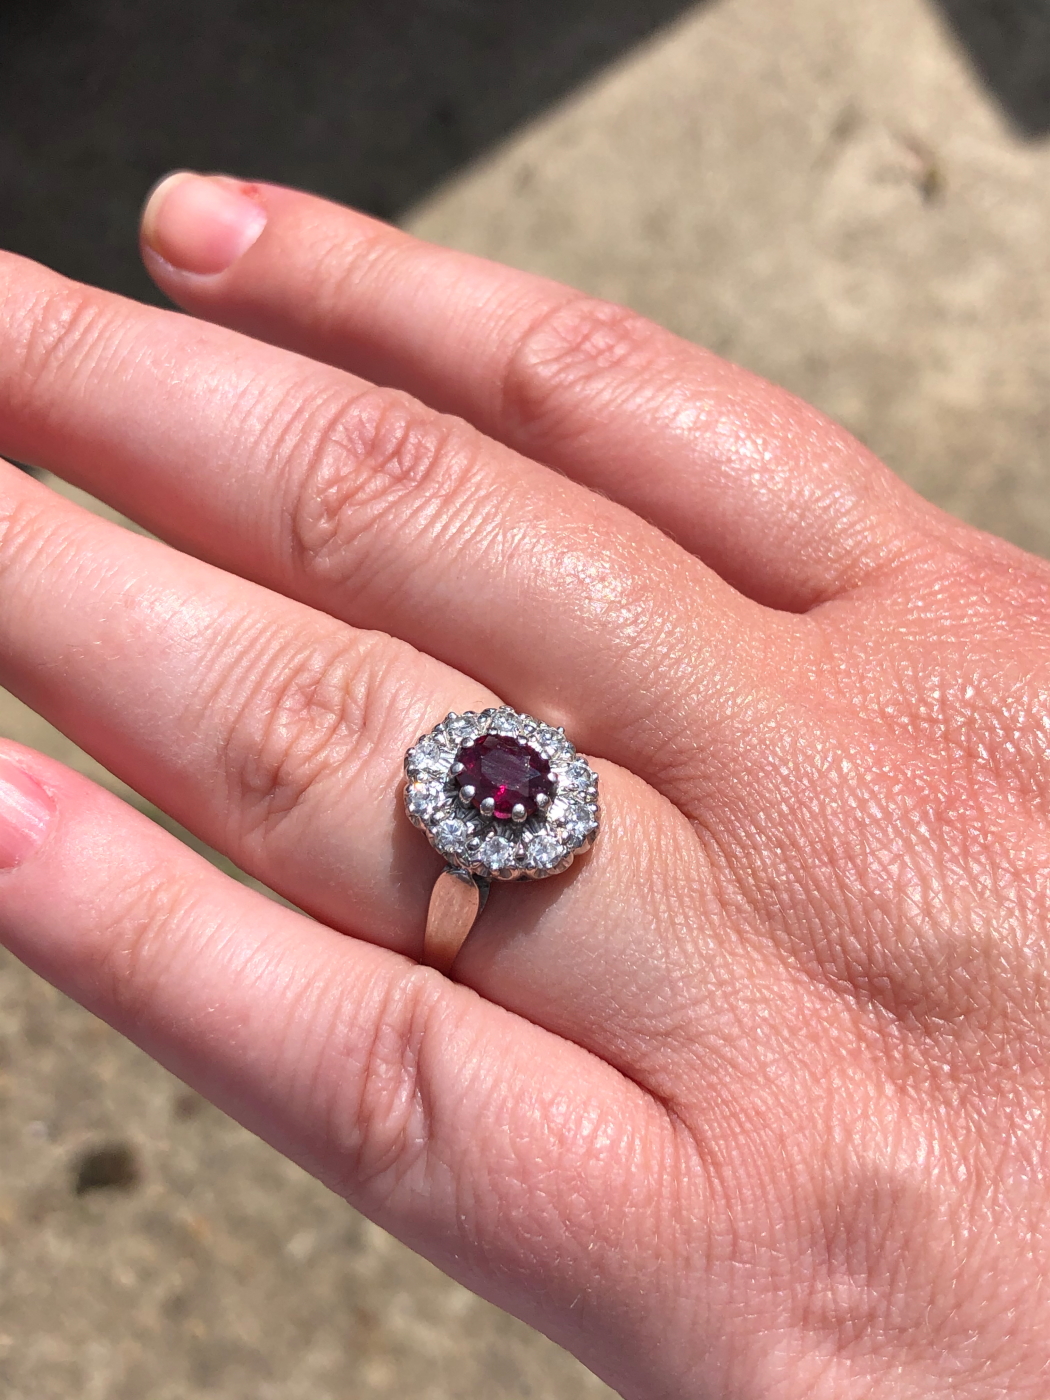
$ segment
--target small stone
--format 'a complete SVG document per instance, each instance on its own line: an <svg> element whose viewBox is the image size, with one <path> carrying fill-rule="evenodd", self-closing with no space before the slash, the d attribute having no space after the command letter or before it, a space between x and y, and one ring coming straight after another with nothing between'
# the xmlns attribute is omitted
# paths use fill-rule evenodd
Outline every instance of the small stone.
<svg viewBox="0 0 1050 1400"><path fill-rule="evenodd" d="M513 866L515 861L513 843L494 832L490 832L485 839L476 857L478 861L483 863L493 871L499 871Z"/></svg>
<svg viewBox="0 0 1050 1400"><path fill-rule="evenodd" d="M564 782L581 793L588 793L597 788L597 776L584 759L577 759L567 765L563 773Z"/></svg>
<svg viewBox="0 0 1050 1400"><path fill-rule="evenodd" d="M424 781L411 782L406 790L405 803L409 815L425 819L429 817L445 802L445 793L443 784Z"/></svg>
<svg viewBox="0 0 1050 1400"><path fill-rule="evenodd" d="M552 825L564 833L566 839L571 846L579 846L597 827L597 816L588 806L572 797L560 795L551 806L548 813L548 819Z"/></svg>
<svg viewBox="0 0 1050 1400"><path fill-rule="evenodd" d="M443 855L463 855L472 830L468 822L458 818L448 818L438 824L433 833L435 846Z"/></svg>
<svg viewBox="0 0 1050 1400"><path fill-rule="evenodd" d="M511 711L497 712L489 727L489 732L498 735L511 736L519 734L521 724L519 715Z"/></svg>
<svg viewBox="0 0 1050 1400"><path fill-rule="evenodd" d="M524 862L527 866L540 870L548 870L560 863L567 853L565 847L552 835L541 832L535 836L526 848Z"/></svg>
<svg viewBox="0 0 1050 1400"><path fill-rule="evenodd" d="M415 776L445 776L453 759L452 748L429 735L423 738L410 750L407 760L408 771Z"/></svg>
<svg viewBox="0 0 1050 1400"><path fill-rule="evenodd" d="M478 734L477 716L471 712L445 720L442 727L451 743L457 748L467 741L474 738Z"/></svg>

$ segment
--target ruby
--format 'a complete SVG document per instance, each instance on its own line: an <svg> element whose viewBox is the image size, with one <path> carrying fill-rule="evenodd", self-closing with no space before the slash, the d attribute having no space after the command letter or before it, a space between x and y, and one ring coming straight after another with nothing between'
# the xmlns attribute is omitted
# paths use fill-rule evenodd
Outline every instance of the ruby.
<svg viewBox="0 0 1050 1400"><path fill-rule="evenodd" d="M510 818L514 807L520 804L528 817L538 809L537 798L541 796L551 797L554 791L549 762L520 739L509 736L486 734L459 750L456 761L463 766L454 779L460 788L471 786L475 789L470 804L479 809L486 799L492 798L495 804L493 815L505 820Z"/></svg>

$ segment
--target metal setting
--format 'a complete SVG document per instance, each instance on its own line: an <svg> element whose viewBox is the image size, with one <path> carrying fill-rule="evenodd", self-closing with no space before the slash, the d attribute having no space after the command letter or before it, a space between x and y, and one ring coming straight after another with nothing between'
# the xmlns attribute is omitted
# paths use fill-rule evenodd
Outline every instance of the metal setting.
<svg viewBox="0 0 1050 1400"><path fill-rule="evenodd" d="M450 969L477 916L484 907L490 886L461 870L447 865L436 882L430 900L424 948L426 963L447 975Z"/></svg>
<svg viewBox="0 0 1050 1400"><path fill-rule="evenodd" d="M406 785L404 795L406 813L448 863L432 897L423 961L447 971L458 949L483 904L488 882L544 878L567 870L576 855L591 848L599 832L598 776L564 736L564 731L505 707L475 713L451 714L414 744L405 757ZM457 755L485 733L515 738L549 763L553 797L541 792L535 799L535 811L528 812L522 802L515 803L508 817L497 817L491 796L474 807L475 787L457 785L456 778L464 769Z"/></svg>

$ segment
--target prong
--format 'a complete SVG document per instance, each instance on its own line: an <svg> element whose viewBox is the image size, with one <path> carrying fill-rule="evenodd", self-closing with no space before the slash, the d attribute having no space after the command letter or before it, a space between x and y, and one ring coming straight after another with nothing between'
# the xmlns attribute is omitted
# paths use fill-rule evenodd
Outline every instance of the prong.
<svg viewBox="0 0 1050 1400"><path fill-rule="evenodd" d="M519 803L512 806L511 817L512 821L519 823L524 822L527 816L526 808L523 804Z"/></svg>
<svg viewBox="0 0 1050 1400"><path fill-rule="evenodd" d="M453 777L457 776L464 771L464 764L461 762L455 762L450 770Z"/></svg>
<svg viewBox="0 0 1050 1400"><path fill-rule="evenodd" d="M476 851L480 849L481 845L481 838L477 836L469 838L467 845L469 850Z"/></svg>
<svg viewBox="0 0 1050 1400"><path fill-rule="evenodd" d="M472 785L465 785L459 789L459 799L463 805L469 806L473 800L477 789Z"/></svg>
<svg viewBox="0 0 1050 1400"><path fill-rule="evenodd" d="M480 803L480 810L483 815L487 817L494 815L495 801L493 797L487 797ZM471 788L470 790L472 798L475 790ZM467 788L461 791L466 792Z"/></svg>
<svg viewBox="0 0 1050 1400"><path fill-rule="evenodd" d="M540 793L535 797L536 806L539 811L544 811L549 807L551 799L549 795L544 793Z"/></svg>
<svg viewBox="0 0 1050 1400"><path fill-rule="evenodd" d="M449 712L446 716L445 721L446 723L455 720L459 718L458 712Z"/></svg>

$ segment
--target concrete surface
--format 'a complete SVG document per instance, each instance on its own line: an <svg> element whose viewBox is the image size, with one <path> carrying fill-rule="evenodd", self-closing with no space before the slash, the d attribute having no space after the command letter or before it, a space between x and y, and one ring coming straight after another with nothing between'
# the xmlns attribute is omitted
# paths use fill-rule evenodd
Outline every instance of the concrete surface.
<svg viewBox="0 0 1050 1400"><path fill-rule="evenodd" d="M388 218L395 216L447 175L667 21L693 6L687 0L301 0L2 0L0 21L0 244L50 263L68 274L146 299L158 299L128 235L146 189L166 170L186 166L305 186Z"/></svg>
<svg viewBox="0 0 1050 1400"><path fill-rule="evenodd" d="M551 1344L449 1281L179 1084L111 1031L38 981L4 963L0 980L0 1390L5 1400L353 1400L456 1400L599 1397L609 1392Z"/></svg>
<svg viewBox="0 0 1050 1400"><path fill-rule="evenodd" d="M423 235L543 272L634 307L814 401L863 439L918 489L947 508L1041 553L1050 553L1047 435L1050 412L1050 143L1019 140L1004 110L979 81L939 8L919 0L880 0L878 6L821 0L723 0L679 24L435 196L406 221Z"/></svg>
<svg viewBox="0 0 1050 1400"><path fill-rule="evenodd" d="M826 0L720 0L701 6L426 199L404 218L419 233L557 276L631 305L810 397L864 437L921 491L971 519L1050 556L1047 428L1050 423L1050 146L1027 138L1015 98L1002 105L962 44L981 29L959 23L963 1L884 0L877 6ZM609 1393L555 1348L439 1276L8 959L0 975L0 1392L11 1400L369 1400L373 1397L593 1397ZM8 698L0 702L0 729L96 770L66 742Z"/></svg>

